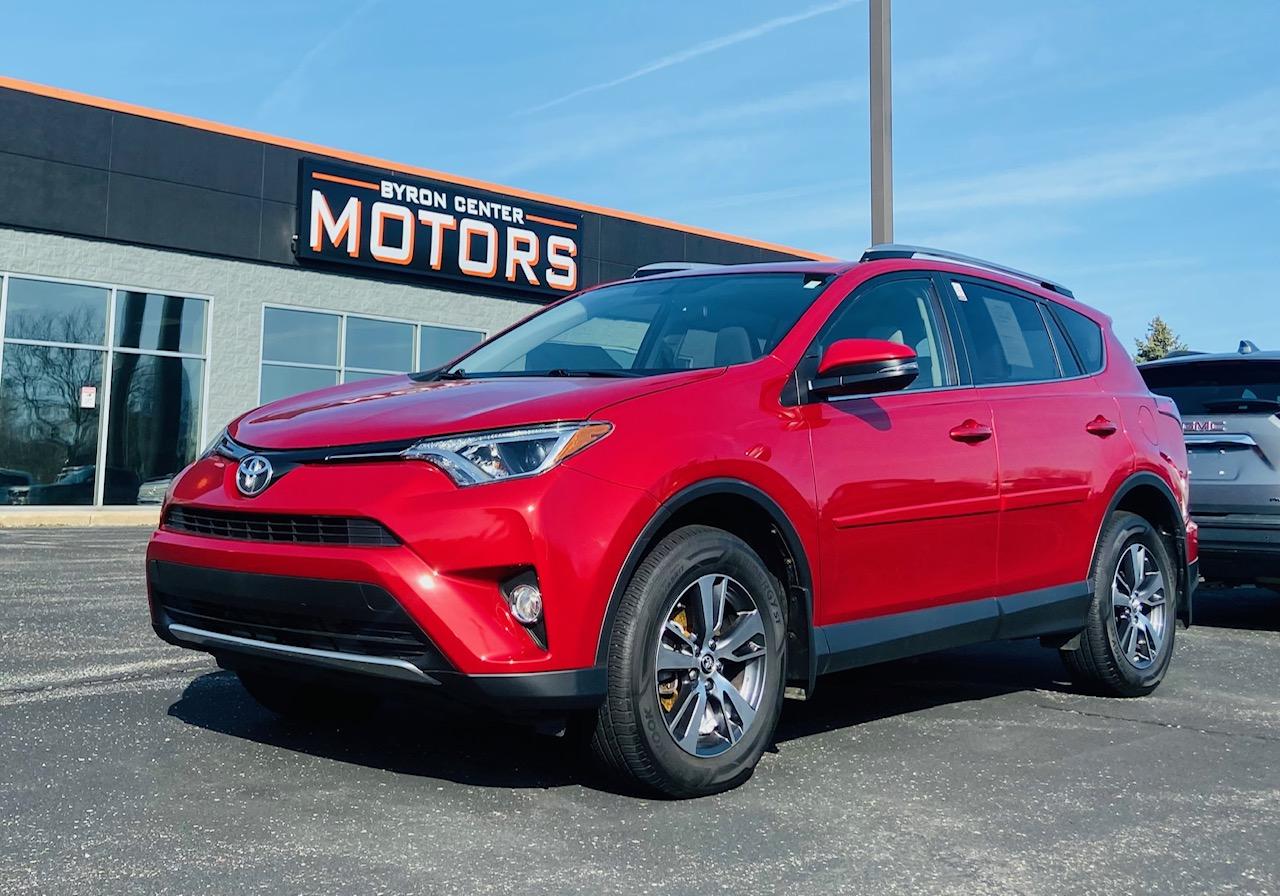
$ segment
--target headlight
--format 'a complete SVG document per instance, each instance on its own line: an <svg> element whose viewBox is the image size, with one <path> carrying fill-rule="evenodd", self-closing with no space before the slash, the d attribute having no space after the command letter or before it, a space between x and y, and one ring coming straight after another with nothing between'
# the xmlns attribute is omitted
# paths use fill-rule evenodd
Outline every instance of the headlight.
<svg viewBox="0 0 1280 896"><path fill-rule="evenodd" d="M405 458L422 460L432 463L448 475L459 487L507 479L537 475L607 435L612 429L612 424L599 422L578 422L547 425L423 440L402 453Z"/></svg>

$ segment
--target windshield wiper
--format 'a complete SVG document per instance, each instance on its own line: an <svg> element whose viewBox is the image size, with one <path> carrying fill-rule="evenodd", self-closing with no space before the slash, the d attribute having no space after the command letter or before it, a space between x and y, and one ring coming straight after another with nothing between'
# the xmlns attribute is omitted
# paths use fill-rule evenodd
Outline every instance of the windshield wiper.
<svg viewBox="0 0 1280 896"><path fill-rule="evenodd" d="M433 378L437 380L462 380L467 378L467 372L463 369L459 368L452 370L438 372Z"/></svg>
<svg viewBox="0 0 1280 896"><path fill-rule="evenodd" d="M616 370L587 369L581 370L572 370L564 368L556 368L550 370L538 372L531 372L527 375L536 375L554 377L583 377L606 378L622 378L643 376L639 373L620 369Z"/></svg>

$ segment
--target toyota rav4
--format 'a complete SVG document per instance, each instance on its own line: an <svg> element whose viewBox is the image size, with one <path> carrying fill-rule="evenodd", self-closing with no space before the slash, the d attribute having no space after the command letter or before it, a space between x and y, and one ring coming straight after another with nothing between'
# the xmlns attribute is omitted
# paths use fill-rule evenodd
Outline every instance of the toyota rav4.
<svg viewBox="0 0 1280 896"><path fill-rule="evenodd" d="M644 789L682 797L722 791L746 780L772 739L785 696L807 696L826 672L992 639L1036 638L1059 651L1081 688L1127 697L1152 692L1169 668L1177 621L1190 622L1198 539L1187 513L1187 460L1176 406L1151 394L1102 315L1076 302L1065 287L997 265L933 250L879 245L854 264L801 262L729 267L667 265L664 272L587 290L540 311L439 370L336 387L275 402L237 418L172 485L146 559L154 630L169 643L210 652L267 708L283 714L331 713L368 703L369 692L404 685L550 724L585 718L597 758Z"/></svg>

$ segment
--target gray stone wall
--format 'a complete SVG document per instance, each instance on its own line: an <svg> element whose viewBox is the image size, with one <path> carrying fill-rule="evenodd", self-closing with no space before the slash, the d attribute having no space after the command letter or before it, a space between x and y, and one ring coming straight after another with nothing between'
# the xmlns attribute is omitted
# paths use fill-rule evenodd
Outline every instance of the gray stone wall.
<svg viewBox="0 0 1280 896"><path fill-rule="evenodd" d="M295 305L311 309L376 315L432 324L479 329L491 334L539 308L537 304L473 295L429 287L385 282L332 273L191 255L178 252L0 228L0 272L64 278L153 291L201 295L210 298L209 385L205 432L206 439L235 416L257 405L261 343L262 309L265 304Z"/></svg>

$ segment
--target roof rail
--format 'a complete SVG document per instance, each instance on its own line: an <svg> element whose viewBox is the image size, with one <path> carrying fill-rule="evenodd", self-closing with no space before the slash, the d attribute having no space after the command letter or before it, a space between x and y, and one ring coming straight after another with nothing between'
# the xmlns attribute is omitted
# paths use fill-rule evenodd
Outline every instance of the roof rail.
<svg viewBox="0 0 1280 896"><path fill-rule="evenodd" d="M1002 265L954 252L930 248L899 244L876 244L865 250L860 260L864 262L885 259L926 257L956 262L975 267L1012 276L1038 285L1070 298L1074 298L1072 291L1057 282Z"/></svg>
<svg viewBox="0 0 1280 896"><path fill-rule="evenodd" d="M654 262L637 268L631 278L640 278L654 275L719 267L722 266L717 264L679 261L668 261L664 262Z"/></svg>

